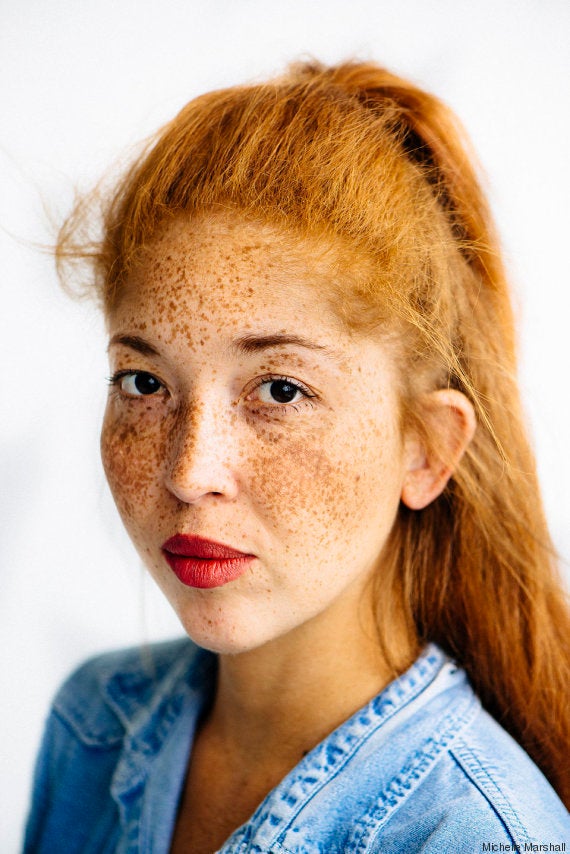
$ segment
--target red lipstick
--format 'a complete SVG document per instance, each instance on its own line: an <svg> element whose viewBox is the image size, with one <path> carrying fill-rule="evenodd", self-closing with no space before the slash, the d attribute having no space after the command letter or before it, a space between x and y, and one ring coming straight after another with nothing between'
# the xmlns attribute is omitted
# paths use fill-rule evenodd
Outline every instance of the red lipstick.
<svg viewBox="0 0 570 854"><path fill-rule="evenodd" d="M244 573L255 556L237 550L216 542L199 537L182 534L175 534L162 545L162 552L171 569L182 583L190 587L206 589L222 586L234 580Z"/></svg>

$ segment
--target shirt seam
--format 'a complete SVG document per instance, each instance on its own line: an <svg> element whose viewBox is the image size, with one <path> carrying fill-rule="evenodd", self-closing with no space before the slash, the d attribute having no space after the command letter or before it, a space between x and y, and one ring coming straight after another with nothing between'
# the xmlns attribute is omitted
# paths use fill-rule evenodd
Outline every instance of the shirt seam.
<svg viewBox="0 0 570 854"><path fill-rule="evenodd" d="M416 695L410 696L404 705L398 707L394 702L388 714L379 719L372 729L365 732L358 738L334 768L313 784L312 790L304 797L300 798L298 803L292 810L291 814L282 822L281 826L277 826L273 834L266 843L270 851L274 851L274 845L283 845L279 841L288 831L297 817L327 784L341 773L346 765L360 748L364 744L375 734L380 727L384 725L406 705L420 695L426 686L424 684ZM263 806L265 798L247 824L238 829L233 833L241 835L235 841L241 846L249 844L252 838L263 826L263 822L258 825L251 824L255 815ZM290 854L287 848L282 846L285 853ZM231 837L226 841L226 845L230 841Z"/></svg>
<svg viewBox="0 0 570 854"><path fill-rule="evenodd" d="M51 712L52 718L61 724L80 744L89 749L109 750L123 743L125 735L125 731L115 734L103 735L94 733L87 728L80 729L80 724L76 721L62 709L54 705Z"/></svg>
<svg viewBox="0 0 570 854"><path fill-rule="evenodd" d="M329 782L339 775L358 750L375 735L378 730L410 704L423 694L426 688L434 682L441 672L445 662L441 661L438 669L433 669L428 664L430 657L426 656L424 664L425 669L409 688L411 688L404 702L399 704L392 700L392 708L379 718L372 728L363 733L339 762L332 771L319 780L307 796L302 798L291 814L285 821L283 826L276 828L274 833L267 843L271 848L277 844L281 844L278 839L283 839L297 817ZM250 837L255 834L256 830L248 826ZM429 674L429 679L424 682L421 677L424 677ZM437 660L430 663L433 665L438 663ZM283 852L287 852L287 848L283 848Z"/></svg>
<svg viewBox="0 0 570 854"><path fill-rule="evenodd" d="M470 725L480 710L479 704L475 696L470 696L461 711L447 718L447 725L442 733L426 742L422 751L414 754L407 772L395 775L381 793L374 806L368 813L368 818L364 817L358 823L354 833L350 837L349 841L354 852L366 852L371 850L370 846L374 843L387 822L428 775L445 754L450 752L450 743L457 739L465 728ZM379 820L379 811L382 816Z"/></svg>
<svg viewBox="0 0 570 854"><path fill-rule="evenodd" d="M463 773L484 797L514 843L524 843L533 841L524 827L506 795L477 755L475 749L464 740L460 739L449 752ZM486 784L491 786L499 803L495 804L482 781L478 777L478 772L484 776ZM498 809L502 808L504 815Z"/></svg>

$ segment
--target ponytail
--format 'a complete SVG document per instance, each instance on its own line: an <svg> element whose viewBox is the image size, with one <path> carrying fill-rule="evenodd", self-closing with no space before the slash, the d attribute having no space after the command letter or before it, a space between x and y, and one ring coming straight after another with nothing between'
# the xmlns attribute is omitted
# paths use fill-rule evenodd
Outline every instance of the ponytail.
<svg viewBox="0 0 570 854"><path fill-rule="evenodd" d="M443 495L419 513L401 506L393 551L412 618L421 639L434 641L447 650L466 670L485 706L529 753L570 808L570 613L542 508L533 455L526 436L515 376L515 337L510 297L494 226L460 128L452 113L439 100L384 70L371 65L350 64L323 72L372 111L396 111L404 153L422 172L446 218L457 247L473 273L450 284L467 311L459 312L450 343L459 367L451 366L450 378L473 400L480 417L476 438ZM463 286L469 290L463 301L457 291Z"/></svg>

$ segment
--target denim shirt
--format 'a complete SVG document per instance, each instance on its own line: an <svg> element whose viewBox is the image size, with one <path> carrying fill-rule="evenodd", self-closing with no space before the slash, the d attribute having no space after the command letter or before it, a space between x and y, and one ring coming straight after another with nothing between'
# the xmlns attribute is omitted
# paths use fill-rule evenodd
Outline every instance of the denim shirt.
<svg viewBox="0 0 570 854"><path fill-rule="evenodd" d="M570 851L570 816L552 789L525 753L481 707L462 670L431 644L408 670L319 744L266 797L248 821L236 830L218 850L224 854L321 852L328 854L378 852L397 854L533 850ZM149 852L168 852L197 722L215 690L216 657L183 640L153 646L147 650L129 650L100 656L84 665L66 682L54 701L37 764L32 806L26 833L25 854L89 854Z"/></svg>

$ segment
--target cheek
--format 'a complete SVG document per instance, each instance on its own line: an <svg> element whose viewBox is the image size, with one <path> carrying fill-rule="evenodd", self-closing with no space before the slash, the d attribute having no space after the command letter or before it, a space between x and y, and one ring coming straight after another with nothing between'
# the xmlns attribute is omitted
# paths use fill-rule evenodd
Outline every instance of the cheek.
<svg viewBox="0 0 570 854"><path fill-rule="evenodd" d="M143 419L137 419L136 426L128 419L116 418L110 402L104 419L101 436L101 455L105 473L119 512L126 522L154 501L163 454L161 434L157 426L150 423L145 424Z"/></svg>
<svg viewBox="0 0 570 854"><path fill-rule="evenodd" d="M297 535L304 529L325 519L337 516L335 494L338 488L339 474L328 458L323 443L314 435L309 439L277 442L263 449L255 461L252 483L255 496L263 513L269 517L275 526L292 536Z"/></svg>
<svg viewBox="0 0 570 854"><path fill-rule="evenodd" d="M261 513L266 514L273 527L291 537L291 543L301 544L308 537L325 547L350 542L371 524L380 526L378 530L391 524L399 503L400 475L397 439L391 427L370 419L354 420L342 431L321 430L293 439L288 436L266 436L253 469L252 482Z"/></svg>

